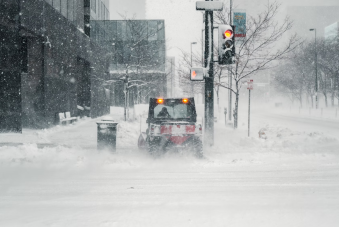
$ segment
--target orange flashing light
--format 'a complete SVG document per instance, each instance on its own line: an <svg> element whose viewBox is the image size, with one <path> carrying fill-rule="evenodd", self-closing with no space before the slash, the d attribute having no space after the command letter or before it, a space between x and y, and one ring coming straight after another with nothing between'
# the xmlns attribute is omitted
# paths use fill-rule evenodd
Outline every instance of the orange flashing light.
<svg viewBox="0 0 339 227"><path fill-rule="evenodd" d="M163 104L164 100L160 98L158 99L157 100L158 105L159 104Z"/></svg>
<svg viewBox="0 0 339 227"><path fill-rule="evenodd" d="M181 101L184 103L188 103L188 99L185 98Z"/></svg>

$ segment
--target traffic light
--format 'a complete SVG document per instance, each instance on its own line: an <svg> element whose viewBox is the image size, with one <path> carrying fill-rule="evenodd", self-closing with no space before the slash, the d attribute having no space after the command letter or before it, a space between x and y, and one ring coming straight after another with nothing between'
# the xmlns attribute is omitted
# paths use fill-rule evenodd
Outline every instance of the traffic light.
<svg viewBox="0 0 339 227"><path fill-rule="evenodd" d="M235 37L234 30L235 32L234 26L228 25L219 25L218 32L218 60L219 64L223 65L228 64L232 64L234 63L233 58L235 55Z"/></svg>
<svg viewBox="0 0 339 227"><path fill-rule="evenodd" d="M204 80L205 72L204 68L191 68L190 79L192 81L200 81Z"/></svg>

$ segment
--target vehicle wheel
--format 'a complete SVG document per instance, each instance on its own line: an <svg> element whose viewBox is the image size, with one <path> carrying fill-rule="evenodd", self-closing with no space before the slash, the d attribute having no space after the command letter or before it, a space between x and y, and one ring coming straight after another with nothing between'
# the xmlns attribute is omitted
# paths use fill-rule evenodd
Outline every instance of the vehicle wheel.
<svg viewBox="0 0 339 227"><path fill-rule="evenodd" d="M145 144L146 146L145 141L142 135L140 135L138 139L138 146L139 150L141 150L145 149Z"/></svg>
<svg viewBox="0 0 339 227"><path fill-rule="evenodd" d="M193 141L193 149L194 155L198 158L202 158L203 156L203 146L202 142L199 138L195 138Z"/></svg>
<svg viewBox="0 0 339 227"><path fill-rule="evenodd" d="M148 147L147 145L148 149L148 152L153 156L157 156L158 152L158 146L156 142L154 141L148 141Z"/></svg>

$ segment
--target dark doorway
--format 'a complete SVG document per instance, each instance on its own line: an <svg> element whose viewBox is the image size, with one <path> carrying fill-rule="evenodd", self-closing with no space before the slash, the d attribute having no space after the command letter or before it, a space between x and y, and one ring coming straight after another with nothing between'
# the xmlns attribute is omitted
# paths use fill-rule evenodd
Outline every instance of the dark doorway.
<svg viewBox="0 0 339 227"><path fill-rule="evenodd" d="M19 35L18 29L14 29L11 27L4 26L0 24L0 93L0 132L22 132L21 107L21 79L22 61L21 49L22 39Z"/></svg>
<svg viewBox="0 0 339 227"><path fill-rule="evenodd" d="M81 58L78 58L77 65L77 105L82 107L88 112L91 105L91 93L90 70L91 70L89 62Z"/></svg>

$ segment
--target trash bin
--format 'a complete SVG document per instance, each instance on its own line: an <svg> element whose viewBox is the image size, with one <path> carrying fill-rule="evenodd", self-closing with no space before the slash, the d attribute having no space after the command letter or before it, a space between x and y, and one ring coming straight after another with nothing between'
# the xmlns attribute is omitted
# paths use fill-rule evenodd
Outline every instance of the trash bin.
<svg viewBox="0 0 339 227"><path fill-rule="evenodd" d="M98 122L97 123L97 149L100 150L104 149L108 149L112 151L116 151L116 139L117 127L118 123L115 123L113 119L109 118L105 118Z"/></svg>

